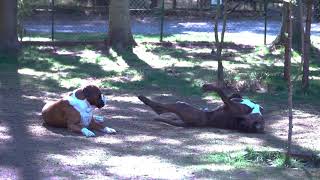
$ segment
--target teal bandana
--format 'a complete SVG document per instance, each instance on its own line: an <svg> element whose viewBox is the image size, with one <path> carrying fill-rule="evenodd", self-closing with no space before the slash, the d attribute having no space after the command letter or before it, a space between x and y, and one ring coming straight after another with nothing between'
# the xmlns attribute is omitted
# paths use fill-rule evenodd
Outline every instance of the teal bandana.
<svg viewBox="0 0 320 180"><path fill-rule="evenodd" d="M251 114L258 113L261 115L260 109L260 105L254 103L248 99L244 99L239 103L249 106L252 110Z"/></svg>

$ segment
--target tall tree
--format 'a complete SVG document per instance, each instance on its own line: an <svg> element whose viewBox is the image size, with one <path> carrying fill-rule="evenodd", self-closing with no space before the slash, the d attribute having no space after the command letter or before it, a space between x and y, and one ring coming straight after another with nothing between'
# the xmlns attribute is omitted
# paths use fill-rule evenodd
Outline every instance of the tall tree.
<svg viewBox="0 0 320 180"><path fill-rule="evenodd" d="M20 46L17 35L17 0L0 0L0 53L15 53L19 51Z"/></svg>
<svg viewBox="0 0 320 180"><path fill-rule="evenodd" d="M280 33L278 34L277 38L273 41L272 46L283 45L287 42L285 42L286 39L285 34L287 30L287 26L286 22L288 14L287 13L288 5L286 2L286 0L284 0L282 12L282 20ZM301 21L303 20L299 17L303 16L302 12L300 10L300 6L303 6L302 0L300 4L299 1L296 1L293 6L292 12L293 20L293 26L296 27L300 27ZM301 32L302 34L301 28L293 28L292 34L293 48L298 51L301 52L302 50L301 43L302 45Z"/></svg>
<svg viewBox="0 0 320 180"><path fill-rule="evenodd" d="M216 53L213 48L211 53L215 53L218 63L218 82L219 86L223 85L224 83L224 70L222 60L222 53L224 41L224 35L226 30L227 14L228 16L227 9L227 4L228 0L224 0L223 3L224 3L223 14L223 25L221 35L221 40L219 40L219 33L218 31L219 19L221 15L221 4L220 0L217 0L217 7L214 25L215 40L216 48Z"/></svg>
<svg viewBox="0 0 320 180"><path fill-rule="evenodd" d="M175 9L177 8L177 0L173 0L172 8Z"/></svg>
<svg viewBox="0 0 320 180"><path fill-rule="evenodd" d="M285 34L287 31L287 25L288 13L287 15L288 9L287 11L288 7L288 3L284 3L282 9L282 14L281 29L278 35L274 41L273 40L272 46L274 46L283 45L285 41L286 37L285 38Z"/></svg>
<svg viewBox="0 0 320 180"><path fill-rule="evenodd" d="M118 52L131 51L132 51L133 46L137 45L136 44L133 38L131 30L130 18L129 5L129 0L112 0L110 1L109 10L109 21L108 42L108 47L114 48L113 49Z"/></svg>
<svg viewBox="0 0 320 180"><path fill-rule="evenodd" d="M287 152L285 162L286 164L290 164L289 163L291 152L292 139L293 117L292 106L293 108L292 98L293 94L291 76L291 59L292 39L292 27L293 23L292 16L292 2L289 0L288 0L283 3L287 3L288 7L287 11L288 15L287 24L287 39L285 45L285 61L287 62L287 66L285 66L285 69L287 69L287 75L288 95L288 106L289 112L288 117L289 115L288 137L288 141Z"/></svg>
<svg viewBox="0 0 320 180"><path fill-rule="evenodd" d="M310 56L311 40L310 41L311 29L312 11L313 0L307 0L306 3L306 26L305 30L304 47L304 54L303 69L302 86L305 92L309 87L309 60Z"/></svg>
<svg viewBox="0 0 320 180"><path fill-rule="evenodd" d="M293 18L293 27L300 27L302 23L303 11L301 11L301 10L304 5L303 1L297 0L296 1L293 6L292 12ZM299 28L293 28L292 35L292 48L296 50L301 53L302 49L302 46L301 46L303 42L301 34L303 33L303 29Z"/></svg>

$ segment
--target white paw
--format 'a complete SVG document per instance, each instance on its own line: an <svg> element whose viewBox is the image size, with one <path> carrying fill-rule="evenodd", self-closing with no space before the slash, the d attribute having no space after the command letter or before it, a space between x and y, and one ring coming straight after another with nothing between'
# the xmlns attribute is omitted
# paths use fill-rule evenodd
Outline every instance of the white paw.
<svg viewBox="0 0 320 180"><path fill-rule="evenodd" d="M84 136L89 137L94 137L95 135L95 133L86 128L82 128L81 131Z"/></svg>
<svg viewBox="0 0 320 180"><path fill-rule="evenodd" d="M101 131L108 134L112 134L116 133L116 130L108 127L106 127L101 130Z"/></svg>

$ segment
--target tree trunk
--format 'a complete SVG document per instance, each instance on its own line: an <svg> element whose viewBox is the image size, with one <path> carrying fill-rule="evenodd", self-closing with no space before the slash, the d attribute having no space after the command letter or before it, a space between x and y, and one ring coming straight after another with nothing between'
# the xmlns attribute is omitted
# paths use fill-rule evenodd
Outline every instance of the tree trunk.
<svg viewBox="0 0 320 180"><path fill-rule="evenodd" d="M173 3L172 8L175 9L176 9L177 5L177 0L173 0Z"/></svg>
<svg viewBox="0 0 320 180"><path fill-rule="evenodd" d="M304 52L303 71L302 83L303 89L304 91L308 90L309 86L309 61L310 55L311 39L310 41L311 29L312 12L312 8L313 0L307 0L306 3L307 3L306 22L305 36L304 41L305 41Z"/></svg>
<svg viewBox="0 0 320 180"><path fill-rule="evenodd" d="M303 5L302 1L298 0L296 4L293 8L293 27L300 27L302 23L303 24L301 16L302 17L303 15L303 11L301 11ZM304 32L301 28L294 28L292 32L292 37L293 41L292 48L297 51L301 53L302 51L302 46L301 46L303 42L301 34Z"/></svg>
<svg viewBox="0 0 320 180"><path fill-rule="evenodd" d="M0 0L0 53L12 54L16 54L20 48L20 44L18 40L17 33L17 0Z"/></svg>
<svg viewBox="0 0 320 180"><path fill-rule="evenodd" d="M151 0L150 8L152 9L157 7L158 5L158 0Z"/></svg>
<svg viewBox="0 0 320 180"><path fill-rule="evenodd" d="M288 3L284 3L283 6L282 13L282 17L281 28L280 32L277 37L272 43L272 47L279 46L279 45L283 45L285 41L286 37L285 36L285 32L287 32L287 26L288 12L287 14L288 10L287 11L288 7Z"/></svg>
<svg viewBox="0 0 320 180"><path fill-rule="evenodd" d="M133 46L137 45L136 44L133 38L131 31L130 17L129 8L129 0L112 0L110 1L109 10L109 24L108 43L108 47L112 47L115 51L119 52L132 51Z"/></svg>
<svg viewBox="0 0 320 180"><path fill-rule="evenodd" d="M285 61L287 61L287 65L285 69L287 69L287 73L288 95L288 103L289 115L288 113L289 118L288 137L288 141L287 152L286 156L285 163L288 164L290 163L290 159L292 140L292 135L293 121L292 123L293 118L292 107L293 107L292 98L293 95L292 90L291 71L291 59L292 39L292 16L291 18L292 10L292 3L289 3L288 8L288 13L289 17L287 21L287 33L288 35L287 40L285 46L285 51L288 53L285 53ZM288 2L283 2L286 3Z"/></svg>
<svg viewBox="0 0 320 180"><path fill-rule="evenodd" d="M217 72L218 80L218 85L221 86L224 84L224 69L222 61L222 54L224 39L224 35L226 30L227 12L227 0L224 1L223 21L223 25L221 35L221 40L219 40L219 34L218 30L219 18L221 14L221 7L220 0L218 0L217 5L217 10L215 20L214 32L215 32L216 51L216 57L218 61L218 74ZM214 52L214 50L211 51Z"/></svg>
<svg viewBox="0 0 320 180"><path fill-rule="evenodd" d="M286 29L287 29L286 33L284 34L285 38L284 40L285 44L285 55L284 53L285 58L284 63L284 79L287 81L289 81L290 69L291 50L292 43L289 42L290 38L292 38L292 29L290 29L289 25L292 25L292 18L290 13L292 13L292 7L291 3L284 2L285 5L286 3L287 8L287 12L286 12L288 16L287 17L286 23L285 23L287 27ZM291 37L289 37L289 33L291 30ZM289 47L290 44L290 49ZM292 42L292 39L291 40Z"/></svg>
<svg viewBox="0 0 320 180"><path fill-rule="evenodd" d="M282 13L282 23L280 32L277 37L273 42L271 47L279 46L280 45L284 45L286 40L285 34L287 30L287 26L286 21L288 17L287 10L288 3L284 3ZM292 39L293 43L293 48L298 51L301 52L301 46L302 42L301 35L302 32L300 28L293 28L293 32L292 30L293 35ZM300 27L301 22L300 16L301 18L299 4L296 5L294 5L294 7L292 10L292 14L294 18L293 23L293 27ZM302 5L304 3L301 3L301 7Z"/></svg>

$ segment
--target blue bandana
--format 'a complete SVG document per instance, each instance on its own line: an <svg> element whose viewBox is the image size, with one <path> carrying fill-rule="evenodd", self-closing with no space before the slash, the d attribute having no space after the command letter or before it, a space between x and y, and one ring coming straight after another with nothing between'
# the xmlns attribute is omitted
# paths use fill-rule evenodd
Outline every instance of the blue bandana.
<svg viewBox="0 0 320 180"><path fill-rule="evenodd" d="M251 114L258 113L261 115L260 109L260 105L254 103L248 99L244 99L239 103L249 106L252 110Z"/></svg>

